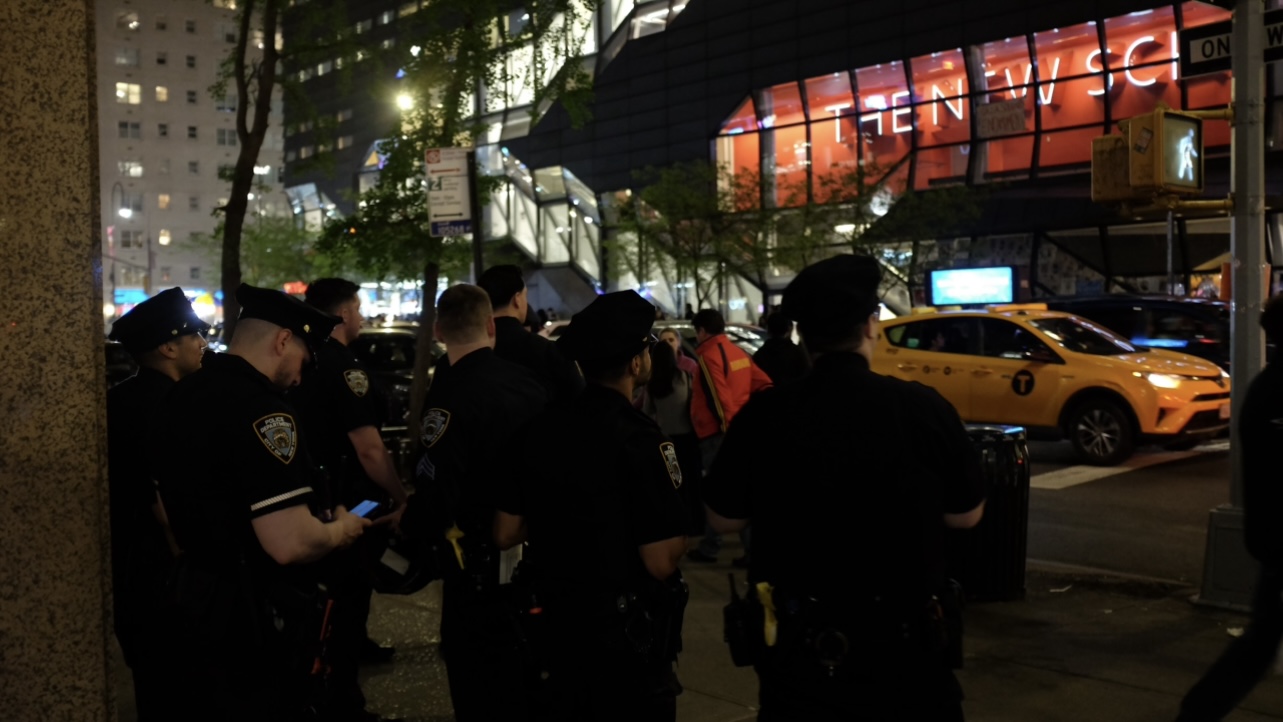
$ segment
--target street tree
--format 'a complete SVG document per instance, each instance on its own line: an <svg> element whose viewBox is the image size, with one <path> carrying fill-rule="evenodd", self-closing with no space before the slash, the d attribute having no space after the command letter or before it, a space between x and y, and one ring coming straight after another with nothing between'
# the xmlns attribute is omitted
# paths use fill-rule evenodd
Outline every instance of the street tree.
<svg viewBox="0 0 1283 722"><path fill-rule="evenodd" d="M585 33L593 32L591 21L597 0L550 0L518 8L508 0L434 0L403 20L413 42L402 43L398 66L404 71L395 93L404 111L400 126L388 129L387 139L379 144L380 166L377 181L359 197L354 215L327 223L320 245L326 251L348 249L364 271L422 279L422 304L412 392L411 435L417 435L431 349L435 293L440 277L462 278L471 249L466 241L430 236L423 157L430 147L470 147L486 129L482 114L522 106L509 114L529 113L531 125L555 102L560 102L576 125L586 118L591 83L578 57ZM477 197L485 200L501 181L478 172ZM474 230L482 223L473 218Z"/></svg>

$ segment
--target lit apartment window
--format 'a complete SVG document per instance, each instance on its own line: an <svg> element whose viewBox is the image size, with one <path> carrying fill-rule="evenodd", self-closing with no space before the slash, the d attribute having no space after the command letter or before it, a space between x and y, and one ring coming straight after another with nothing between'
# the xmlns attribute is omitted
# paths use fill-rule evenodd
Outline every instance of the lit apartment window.
<svg viewBox="0 0 1283 722"><path fill-rule="evenodd" d="M188 198L190 211L198 211L200 208L199 197L194 195Z"/></svg>
<svg viewBox="0 0 1283 722"><path fill-rule="evenodd" d="M116 28L131 31L136 31L140 28L139 16L137 12L133 11L125 11L124 10L116 12Z"/></svg>
<svg viewBox="0 0 1283 722"><path fill-rule="evenodd" d="M168 137L169 133L168 124L160 123L157 127L157 132L158 136L163 138Z"/></svg>
<svg viewBox="0 0 1283 722"><path fill-rule="evenodd" d="M305 159L311 157L315 151L313 146L304 146L299 149L299 153L298 157L301 159Z"/></svg>
<svg viewBox="0 0 1283 722"><path fill-rule="evenodd" d="M115 61L116 66L136 67L139 63L139 51L135 48L121 48L116 50Z"/></svg>
<svg viewBox="0 0 1283 722"><path fill-rule="evenodd" d="M189 276L191 280L200 280L201 276L201 267L190 267Z"/></svg>
<svg viewBox="0 0 1283 722"><path fill-rule="evenodd" d="M116 84L116 98L118 103L134 105L141 103L141 86L137 84L118 82Z"/></svg>
<svg viewBox="0 0 1283 722"><path fill-rule="evenodd" d="M360 34L369 31L373 26L373 20L368 19L355 24L355 33Z"/></svg>
<svg viewBox="0 0 1283 722"><path fill-rule="evenodd" d="M353 110L351 109L340 110L336 115L337 122L341 123L351 119L353 116Z"/></svg>
<svg viewBox="0 0 1283 722"><path fill-rule="evenodd" d="M391 49L395 44L395 38L388 38L380 42L380 47L383 49Z"/></svg>
<svg viewBox="0 0 1283 722"><path fill-rule="evenodd" d="M328 143L319 143L317 147L317 153L322 154L330 152L332 146Z"/></svg>
<svg viewBox="0 0 1283 722"><path fill-rule="evenodd" d="M236 111L238 97L234 95L225 95L215 99L216 107L216 111L221 112L232 113Z"/></svg>
<svg viewBox="0 0 1283 722"><path fill-rule="evenodd" d="M299 123L298 128L299 132L307 132L313 129L313 121L309 120Z"/></svg>
<svg viewBox="0 0 1283 722"><path fill-rule="evenodd" d="M156 57L156 61L157 65L162 66L167 65L167 52L163 51L158 51Z"/></svg>
<svg viewBox="0 0 1283 722"><path fill-rule="evenodd" d="M145 244L145 239L141 230L124 230L120 231L121 248L143 248Z"/></svg>
<svg viewBox="0 0 1283 722"><path fill-rule="evenodd" d="M161 229L158 234L158 241L161 245L166 246L170 244L172 240L172 235L169 229Z"/></svg>
<svg viewBox="0 0 1283 722"><path fill-rule="evenodd" d="M316 72L317 76L322 76L332 71L333 69L333 62L328 60L317 65Z"/></svg>
<svg viewBox="0 0 1283 722"><path fill-rule="evenodd" d="M217 140L217 145L222 146L237 146L237 135L234 129L223 129L221 128L216 130Z"/></svg>
<svg viewBox="0 0 1283 722"><path fill-rule="evenodd" d="M196 34L196 20L185 20L185 31L190 34Z"/></svg>
<svg viewBox="0 0 1283 722"><path fill-rule="evenodd" d="M336 142L336 148L340 150L345 149L352 146L354 142L354 137L350 135L348 136L343 136L338 138Z"/></svg>
<svg viewBox="0 0 1283 722"><path fill-rule="evenodd" d="M385 25L390 23L396 18L396 12L391 10L380 13L377 17L379 25Z"/></svg>
<svg viewBox="0 0 1283 722"><path fill-rule="evenodd" d="M214 0L213 5L218 8L232 10L237 10L237 4L236 0Z"/></svg>
<svg viewBox="0 0 1283 722"><path fill-rule="evenodd" d="M198 131L197 126L187 126L187 137L190 139L196 139L198 136Z"/></svg>
<svg viewBox="0 0 1283 722"><path fill-rule="evenodd" d="M405 17L419 11L419 6L418 2L409 2L402 5L398 11L399 17Z"/></svg>
<svg viewBox="0 0 1283 722"><path fill-rule="evenodd" d="M156 17L155 26L156 30L161 31L167 30L167 16L161 15Z"/></svg>
<svg viewBox="0 0 1283 722"><path fill-rule="evenodd" d="M119 196L119 204L117 208L117 213L120 218L131 218L143 212L143 194L139 193L136 194L125 192Z"/></svg>
<svg viewBox="0 0 1283 722"><path fill-rule="evenodd" d="M140 161L128 160L130 161L118 161L118 167L119 175L127 177L143 177L143 167Z"/></svg>
<svg viewBox="0 0 1283 722"><path fill-rule="evenodd" d="M155 98L157 102L168 102L168 90L166 86L155 86Z"/></svg>
<svg viewBox="0 0 1283 722"><path fill-rule="evenodd" d="M186 99L188 104L197 104L197 91L191 90L186 91Z"/></svg>
<svg viewBox="0 0 1283 722"><path fill-rule="evenodd" d="M141 139L141 123L122 121L118 123L118 137L124 139Z"/></svg>
<svg viewBox="0 0 1283 722"><path fill-rule="evenodd" d="M192 55L186 55L186 67L195 69L196 65L196 56Z"/></svg>
<svg viewBox="0 0 1283 722"><path fill-rule="evenodd" d="M171 195L164 193L158 194L157 205L159 210L168 210L171 202Z"/></svg>
<svg viewBox="0 0 1283 722"><path fill-rule="evenodd" d="M189 174L194 175L199 175L199 161L188 161L188 168Z"/></svg>

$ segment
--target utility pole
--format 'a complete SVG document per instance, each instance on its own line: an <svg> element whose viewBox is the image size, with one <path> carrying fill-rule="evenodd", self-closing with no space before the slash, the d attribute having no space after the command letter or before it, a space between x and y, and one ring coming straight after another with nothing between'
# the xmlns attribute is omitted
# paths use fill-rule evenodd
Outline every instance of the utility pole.
<svg viewBox="0 0 1283 722"><path fill-rule="evenodd" d="M1264 341L1259 321L1266 290L1264 207L1265 203L1264 170L1264 0L1238 0L1234 10L1232 37L1233 110L1232 147L1232 185L1233 207L1231 235L1232 270L1231 339L1232 414L1241 411L1248 386L1264 365ZM1237 423L1231 425L1231 501L1210 511L1203 580L1198 603L1244 609L1250 605L1256 565L1246 551L1243 523L1243 463Z"/></svg>

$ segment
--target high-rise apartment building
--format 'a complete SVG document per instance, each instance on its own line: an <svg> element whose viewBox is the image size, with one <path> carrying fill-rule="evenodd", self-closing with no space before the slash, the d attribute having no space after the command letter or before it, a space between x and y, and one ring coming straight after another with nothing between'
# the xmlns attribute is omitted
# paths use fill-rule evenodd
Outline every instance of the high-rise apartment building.
<svg viewBox="0 0 1283 722"><path fill-rule="evenodd" d="M218 258L189 241L194 233L212 234L218 222L213 210L225 204L231 187L225 175L235 164L239 150L235 124L238 99L232 83L224 97L212 97L210 89L217 79L220 64L234 47L238 30L235 0L108 0L96 4L104 306L107 321L157 291L179 285L196 301L201 316L214 316L219 276ZM265 188L277 184L283 149L279 107L274 107L271 128L261 150L256 171ZM287 212L285 197L276 188L251 199L249 214Z"/></svg>

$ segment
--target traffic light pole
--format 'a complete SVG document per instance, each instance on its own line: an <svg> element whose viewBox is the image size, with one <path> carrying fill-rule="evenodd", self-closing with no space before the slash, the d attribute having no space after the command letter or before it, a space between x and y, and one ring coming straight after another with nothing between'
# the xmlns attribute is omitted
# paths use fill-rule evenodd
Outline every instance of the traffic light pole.
<svg viewBox="0 0 1283 722"><path fill-rule="evenodd" d="M1248 385L1264 365L1264 342L1258 321L1265 296L1264 159L1264 8L1262 0L1238 0L1234 12L1232 38L1233 79L1232 180L1233 210L1231 236L1232 269L1231 274L1231 342L1232 412L1241 410ZM1236 423L1231 434L1231 478L1230 503L1210 511L1203 581L1197 602L1242 609L1250 605L1252 588L1255 581L1255 564L1245 550L1243 527L1243 464Z"/></svg>

